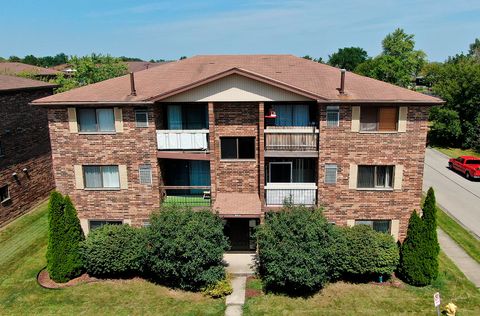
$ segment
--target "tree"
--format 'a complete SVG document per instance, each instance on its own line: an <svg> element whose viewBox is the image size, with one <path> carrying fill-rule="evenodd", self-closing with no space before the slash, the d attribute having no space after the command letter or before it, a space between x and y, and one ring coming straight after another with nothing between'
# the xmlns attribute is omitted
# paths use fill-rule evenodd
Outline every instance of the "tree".
<svg viewBox="0 0 480 316"><path fill-rule="evenodd" d="M302 58L316 62L320 63L324 63L322 57L316 58L314 58L308 55L303 56Z"/></svg>
<svg viewBox="0 0 480 316"><path fill-rule="evenodd" d="M451 146L467 148L478 147L480 140L480 135L477 122L478 122L480 110L480 63L477 59L470 56L462 55L457 55L448 59L445 63L425 70L425 75L428 81L432 82L432 91L441 98L446 101L445 108L457 113L460 122L461 132L457 139ZM432 117L434 124L437 122L441 124L443 122L436 117ZM451 139L447 139L443 142L449 142Z"/></svg>
<svg viewBox="0 0 480 316"><path fill-rule="evenodd" d="M368 57L367 52L363 49L359 47L344 47L346 48L341 48L336 52L329 56L328 64L340 68L345 69L349 71L353 71L358 65L366 61Z"/></svg>
<svg viewBox="0 0 480 316"><path fill-rule="evenodd" d="M32 55L28 55L24 57L22 61L23 63L37 66L39 64L39 60L34 56Z"/></svg>
<svg viewBox="0 0 480 316"><path fill-rule="evenodd" d="M407 283L418 286L423 286L431 284L433 280L437 278L438 274L438 257L440 249L438 242L436 228L437 228L436 219L436 203L433 189L429 188L422 210L424 215L420 218L415 210L410 217L407 233L407 237L401 246L400 257L400 262L398 270L399 276Z"/></svg>
<svg viewBox="0 0 480 316"><path fill-rule="evenodd" d="M21 58L20 58L16 56L10 56L8 59L9 62L21 62Z"/></svg>
<svg viewBox="0 0 480 316"><path fill-rule="evenodd" d="M430 117L429 119L432 123L428 136L429 142L437 145L451 147L455 147L457 144L462 132L461 127L461 122L458 113L455 111L441 106L439 107L433 107L430 111Z"/></svg>
<svg viewBox="0 0 480 316"><path fill-rule="evenodd" d="M59 282L66 282L80 275L83 271L79 249L79 244L84 238L76 212L69 197L64 198L59 192L52 192L49 202L48 209L48 223L49 223L47 252L46 256L47 260L47 270L52 280Z"/></svg>
<svg viewBox="0 0 480 316"><path fill-rule="evenodd" d="M58 92L63 92L78 87L98 82L123 75L127 73L127 66L119 58L115 58L108 55L91 54L90 56L79 57L73 56L68 62L76 71L69 77L60 75L55 82L62 86L56 90Z"/></svg>
<svg viewBox="0 0 480 316"><path fill-rule="evenodd" d="M480 39L478 38L476 38L474 42L469 46L469 51L468 55L476 58L480 58Z"/></svg>
<svg viewBox="0 0 480 316"><path fill-rule="evenodd" d="M414 49L415 43L413 34L406 34L403 29L396 29L394 32L387 35L382 42L383 51L380 55L372 59L367 60L356 67L355 72L360 74L401 86L408 87L421 70L426 61L426 55L423 51Z"/></svg>

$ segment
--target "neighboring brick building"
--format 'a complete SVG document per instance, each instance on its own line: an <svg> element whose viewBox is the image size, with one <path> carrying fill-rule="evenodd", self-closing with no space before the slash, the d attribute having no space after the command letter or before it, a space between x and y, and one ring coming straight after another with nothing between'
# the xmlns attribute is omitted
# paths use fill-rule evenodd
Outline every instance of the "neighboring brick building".
<svg viewBox="0 0 480 316"><path fill-rule="evenodd" d="M34 205L47 196L54 186L48 125L46 109L28 104L33 100L47 96L52 95L55 85L39 81L11 76L0 75L0 226L29 210Z"/></svg>
<svg viewBox="0 0 480 316"><path fill-rule="evenodd" d="M268 211L278 209L287 198L296 204L322 206L329 221L339 225L367 224L378 230L389 232L396 238L404 239L410 213L420 207L428 112L429 106L443 103L439 99L351 73L342 74L338 69L289 55L198 56L136 73L134 77L124 76L34 101L40 106L48 108L56 184L59 191L72 196L85 231L108 222L124 222L139 225L147 224L149 214L163 203L181 203L197 207L210 207L225 219L227 233L234 249L247 249L255 247L250 233Z"/></svg>

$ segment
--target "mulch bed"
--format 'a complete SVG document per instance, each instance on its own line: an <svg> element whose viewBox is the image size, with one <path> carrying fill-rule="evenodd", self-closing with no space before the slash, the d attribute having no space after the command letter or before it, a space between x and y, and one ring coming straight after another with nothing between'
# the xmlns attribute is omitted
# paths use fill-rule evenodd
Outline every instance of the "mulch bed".
<svg viewBox="0 0 480 316"><path fill-rule="evenodd" d="M245 296L246 298L250 298L259 296L263 295L263 292L261 290L253 289L247 287L246 289ZM247 279L247 283L248 285L249 281L257 279L253 276L248 276Z"/></svg>
<svg viewBox="0 0 480 316"><path fill-rule="evenodd" d="M38 284L44 288L51 289L59 289L67 287L76 286L74 285L96 282L103 281L103 280L96 278L90 276L86 273L80 276L65 283L58 283L52 280L49 275L45 267L37 275L37 280Z"/></svg>

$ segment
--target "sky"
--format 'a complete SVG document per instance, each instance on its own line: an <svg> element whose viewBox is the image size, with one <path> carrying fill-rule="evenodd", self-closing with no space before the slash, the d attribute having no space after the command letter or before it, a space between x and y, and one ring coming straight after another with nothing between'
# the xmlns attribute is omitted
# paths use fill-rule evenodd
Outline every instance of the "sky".
<svg viewBox="0 0 480 316"><path fill-rule="evenodd" d="M156 59L177 59L181 56L191 56L201 54L291 54L299 56L309 55L316 58L328 59L328 55L343 47L357 46L365 49L371 57L380 54L382 39L397 28L402 28L408 33L415 35L416 48L425 51L430 61L443 61L449 56L468 51L468 45L480 36L480 0L368 0L358 1L324 0L311 1L299 0L224 0L197 1L191 0L169 0L163 1L141 0L134 1L120 0L0 0L0 56L7 57L13 55L22 57L29 54L38 56L53 55L63 52L69 55L85 55L93 52L118 56L138 57L145 60Z"/></svg>

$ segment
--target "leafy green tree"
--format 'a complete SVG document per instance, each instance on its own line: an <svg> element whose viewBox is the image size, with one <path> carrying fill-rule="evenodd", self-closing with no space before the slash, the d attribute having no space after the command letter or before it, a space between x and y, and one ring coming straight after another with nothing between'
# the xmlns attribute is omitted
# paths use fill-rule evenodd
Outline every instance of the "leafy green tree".
<svg viewBox="0 0 480 316"><path fill-rule="evenodd" d="M342 69L345 69L349 71L353 71L358 65L366 61L368 57L367 52L363 49L359 47L344 47L346 48L341 48L336 52L329 56L328 64Z"/></svg>
<svg viewBox="0 0 480 316"><path fill-rule="evenodd" d="M98 82L123 75L127 73L127 66L119 58L115 58L108 55L91 54L90 56L79 57L73 56L68 62L75 71L70 77L63 76L59 76L55 82L62 86L56 90L58 92L63 92L74 88Z"/></svg>
<svg viewBox="0 0 480 316"><path fill-rule="evenodd" d="M306 55L302 57L302 58L316 62L320 63L324 63L322 57L316 58L314 58L309 55Z"/></svg>
<svg viewBox="0 0 480 316"><path fill-rule="evenodd" d="M421 219L415 210L411 215L407 232L407 237L401 246L400 257L400 263L398 269L399 276L406 282L412 285L419 286L423 286L431 284L438 276L438 257L440 249L438 242L436 228L437 228L436 217L436 203L433 189L431 187L428 192L422 209L423 213Z"/></svg>
<svg viewBox="0 0 480 316"><path fill-rule="evenodd" d="M59 192L52 192L49 202L48 209L48 220L49 224L47 254L46 253L47 263L47 270L51 278L57 282L66 282L78 276L83 272L83 268L79 250L79 244L84 238L76 212L69 197L64 198Z"/></svg>
<svg viewBox="0 0 480 316"><path fill-rule="evenodd" d="M32 55L28 55L24 57L22 61L23 63L37 66L39 63L39 59Z"/></svg>
<svg viewBox="0 0 480 316"><path fill-rule="evenodd" d="M413 80L419 73L426 61L426 55L423 51L414 49L415 44L414 35L405 33L403 29L396 29L394 32L387 35L382 42L383 52L378 56L367 60L356 67L355 72L360 74L405 87L411 86Z"/></svg>
<svg viewBox="0 0 480 316"><path fill-rule="evenodd" d="M21 62L21 58L17 56L10 56L8 59L9 62Z"/></svg>
<svg viewBox="0 0 480 316"><path fill-rule="evenodd" d="M478 38L476 38L474 42L469 46L469 51L468 55L476 58L480 58L480 39Z"/></svg>
<svg viewBox="0 0 480 316"><path fill-rule="evenodd" d="M461 122L458 113L455 111L441 106L439 107L433 107L430 112L430 118L429 118L432 123L428 136L430 143L442 146L452 147L456 146L460 137L462 133L461 126Z"/></svg>

